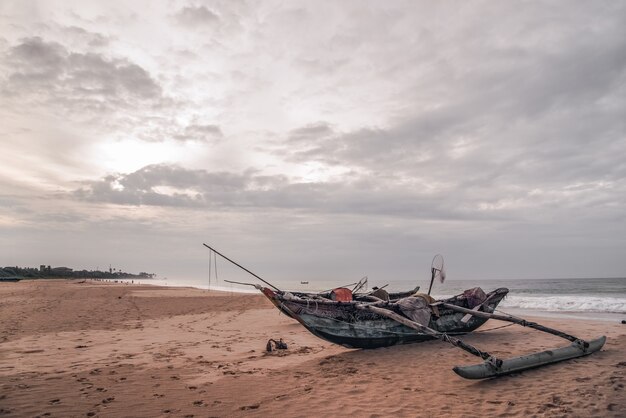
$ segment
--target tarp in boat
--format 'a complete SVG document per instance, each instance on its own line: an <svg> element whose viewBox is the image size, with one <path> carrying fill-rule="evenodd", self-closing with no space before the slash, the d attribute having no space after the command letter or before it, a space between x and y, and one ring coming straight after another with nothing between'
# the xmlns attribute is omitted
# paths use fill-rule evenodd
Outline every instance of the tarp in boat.
<svg viewBox="0 0 626 418"><path fill-rule="evenodd" d="M389 296L388 292L384 289L380 288L376 288L374 292L370 293L372 294L370 295L378 298L382 300L389 301Z"/></svg>
<svg viewBox="0 0 626 418"><path fill-rule="evenodd" d="M487 297L484 291L480 287L476 287L471 289L465 290L462 297L467 300L468 308L471 309L481 304Z"/></svg>
<svg viewBox="0 0 626 418"><path fill-rule="evenodd" d="M431 316L431 309L426 299L419 297L409 297L401 299L396 302L403 314L413 321L425 326L428 326Z"/></svg>
<svg viewBox="0 0 626 418"><path fill-rule="evenodd" d="M330 295L332 300L345 302L354 300L353 299L353 298L351 290L346 288L337 288L332 290Z"/></svg>

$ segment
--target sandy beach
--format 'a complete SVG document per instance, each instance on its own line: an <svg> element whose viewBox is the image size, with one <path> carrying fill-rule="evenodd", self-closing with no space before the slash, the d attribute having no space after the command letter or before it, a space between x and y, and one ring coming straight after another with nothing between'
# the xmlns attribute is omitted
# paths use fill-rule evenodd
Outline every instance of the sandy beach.
<svg viewBox="0 0 626 418"><path fill-rule="evenodd" d="M317 339L296 322L279 313L264 296L213 292L187 288L171 288L86 281L41 280L0 284L0 416L15 417L53 416L60 417L150 417L161 416L184 417L279 416L294 417L348 415L355 417L528 416L624 416L626 409L626 325L606 322L534 318L544 324L584 338L606 335L609 339L603 350L595 355L488 381L470 381L459 378L451 369L455 365L476 364L478 359L438 341L372 350L351 350ZM467 336L465 340L502 357L565 346L567 341L533 330L513 326ZM269 353L264 350L269 338L283 338L290 348ZM490 320L480 331L503 325Z"/></svg>

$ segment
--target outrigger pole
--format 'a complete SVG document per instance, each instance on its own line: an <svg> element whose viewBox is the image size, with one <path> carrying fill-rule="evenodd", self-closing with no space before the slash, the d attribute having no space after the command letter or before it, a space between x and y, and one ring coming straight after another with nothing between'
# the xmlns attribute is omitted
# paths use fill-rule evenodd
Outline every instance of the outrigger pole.
<svg viewBox="0 0 626 418"><path fill-rule="evenodd" d="M408 327L424 333L432 337L449 343L464 350L469 353L482 358L484 361L495 357L489 353L481 350L471 345L466 343L461 340L435 330L404 317L388 309L364 304L360 305L356 305L357 309L367 310L396 321Z"/></svg>
<svg viewBox="0 0 626 418"><path fill-rule="evenodd" d="M512 323L542 331L568 340L572 342L580 341L586 349L589 344L585 341L581 339L558 330L543 326L534 322L524 320L524 319L514 317L510 315L502 315L468 309L455 305L447 303L442 303L439 305L453 310L470 315L488 319L493 319Z"/></svg>
<svg viewBox="0 0 626 418"><path fill-rule="evenodd" d="M281 290L263 279L254 273L239 264L227 257L208 245L204 243L203 244L203 245L211 250L218 255L245 271L258 279L269 286L278 291L280 291Z"/></svg>
<svg viewBox="0 0 626 418"><path fill-rule="evenodd" d="M495 361L488 359L482 364L467 366L457 366L453 368L454 372L465 378L472 379L478 379L498 376L521 371L561 361L588 355L600 350L606 342L606 337L602 336L593 340L584 340L560 331L529 321L509 315L502 315L472 310L446 303L441 303L445 307L463 313L479 317L509 322L555 335L573 342L571 345L508 359Z"/></svg>
<svg viewBox="0 0 626 418"><path fill-rule="evenodd" d="M570 346L563 347L536 353L505 359L499 359L492 355L445 333L440 332L404 317L388 309L364 304L355 306L359 309L370 311L386 317L435 338L449 343L485 360L482 364L467 366L454 366L453 371L462 377L469 379L479 379L495 377L534 368L561 361L584 356L591 354L601 349L606 340L605 336L592 340L586 341L562 332L514 317L475 311L446 303L440 305L459 312L481 317L511 322L553 334L573 342Z"/></svg>

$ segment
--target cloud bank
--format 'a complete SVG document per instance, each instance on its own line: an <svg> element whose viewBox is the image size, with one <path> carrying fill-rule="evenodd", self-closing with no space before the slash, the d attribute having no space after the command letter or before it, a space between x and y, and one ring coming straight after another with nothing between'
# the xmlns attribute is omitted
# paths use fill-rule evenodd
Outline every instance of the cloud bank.
<svg viewBox="0 0 626 418"><path fill-rule="evenodd" d="M282 278L302 274L342 277L362 274L361 267L394 277L412 276L416 264L428 264L434 252L446 254L462 277L623 276L626 222L626 34L624 5L617 3L451 3L399 2L387 5L376 2L253 4L231 2L181 5L70 3L58 8L39 2L9 2L0 7L0 45L1 137L3 148L0 158L0 220L7 263L37 263L50 253L27 250L33 242L58 243L54 255L61 265L96 259L96 252L148 270L151 263L169 274L203 275L203 254L197 244L210 234L216 246L240 249L239 258L256 262ZM74 242L97 233L104 241L77 251ZM185 268L166 263L164 253L183 259Z"/></svg>

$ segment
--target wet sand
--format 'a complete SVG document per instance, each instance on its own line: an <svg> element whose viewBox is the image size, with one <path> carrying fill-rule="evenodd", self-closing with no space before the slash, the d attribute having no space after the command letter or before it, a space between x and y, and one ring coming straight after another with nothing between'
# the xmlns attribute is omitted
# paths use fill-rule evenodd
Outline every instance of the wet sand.
<svg viewBox="0 0 626 418"><path fill-rule="evenodd" d="M626 409L626 325L608 322L534 318L541 323L584 338L609 337L601 353L505 377L483 381L465 381L452 372L452 366L478 363L478 359L456 348L437 341L372 350L353 350L330 344L310 334L301 325L279 313L263 296L223 293L184 288L166 288L85 281L43 280L0 284L0 416L17 417L51 416L62 417L169 417L287 416L292 417L347 415L355 417L526 416L624 416ZM474 332L464 340L503 358L569 344L563 339L516 325L485 332ZM269 353L264 350L269 338L283 338L290 348ZM491 320L480 331L503 326Z"/></svg>

